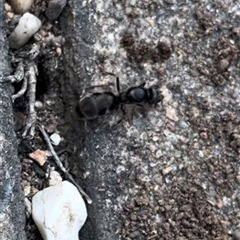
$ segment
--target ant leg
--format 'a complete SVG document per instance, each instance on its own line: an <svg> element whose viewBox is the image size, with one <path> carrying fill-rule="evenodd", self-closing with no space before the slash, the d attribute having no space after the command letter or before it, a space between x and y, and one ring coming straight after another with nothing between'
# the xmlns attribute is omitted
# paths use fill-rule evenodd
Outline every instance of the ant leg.
<svg viewBox="0 0 240 240"><path fill-rule="evenodd" d="M125 114L126 114L126 112L124 108L124 107L123 103L120 107L121 113L122 111L122 116L121 117L116 124L113 125L113 129L114 128L122 122ZM116 110L120 109L119 108L119 105L118 108Z"/></svg>
<svg viewBox="0 0 240 240"><path fill-rule="evenodd" d="M86 92L85 89L83 89L81 90L80 99L83 98Z"/></svg>
<svg viewBox="0 0 240 240"><path fill-rule="evenodd" d="M121 110L124 116L126 113L123 107L124 107L122 103L120 110L121 108Z"/></svg>
<svg viewBox="0 0 240 240"><path fill-rule="evenodd" d="M94 125L96 126L93 127L95 131L96 128L98 128L102 126L106 123L108 118L111 117L112 113L111 112L103 116L98 118L98 123Z"/></svg>
<svg viewBox="0 0 240 240"><path fill-rule="evenodd" d="M84 92L90 93L94 93L94 91L93 90L97 88L99 88L101 92L102 91L112 91L112 86L115 84L111 83L108 83L110 84L101 84L87 87L83 88L81 96L84 96L82 95L86 93Z"/></svg>
<svg viewBox="0 0 240 240"><path fill-rule="evenodd" d="M116 122L118 123L116 123L111 127L114 128L120 124L123 120L123 116Z"/></svg>
<svg viewBox="0 0 240 240"><path fill-rule="evenodd" d="M119 77L116 77L116 84L117 92L120 93L120 82Z"/></svg>
<svg viewBox="0 0 240 240"><path fill-rule="evenodd" d="M87 120L86 119L82 119L84 122L84 127L87 132L90 132L90 130L87 124Z"/></svg>
<svg viewBox="0 0 240 240"><path fill-rule="evenodd" d="M143 88L146 84L146 82L143 82L143 83L138 86L138 87Z"/></svg>
<svg viewBox="0 0 240 240"><path fill-rule="evenodd" d="M121 118L117 123L112 126L112 128L114 128L120 124L122 122L123 118Z"/></svg>

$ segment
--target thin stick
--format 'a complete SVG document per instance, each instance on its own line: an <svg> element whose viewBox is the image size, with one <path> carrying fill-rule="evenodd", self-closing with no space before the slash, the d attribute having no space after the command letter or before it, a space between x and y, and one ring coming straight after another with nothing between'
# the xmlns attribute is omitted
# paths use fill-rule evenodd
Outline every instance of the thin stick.
<svg viewBox="0 0 240 240"><path fill-rule="evenodd" d="M30 135L33 136L34 136L35 128L35 124L37 116L36 113L34 105L35 105L36 99L36 85L37 81L36 77L37 73L37 68L35 64L33 62L29 67L29 68L26 74L27 74L28 80L28 85L29 103L29 114L27 120L26 126L24 131L23 136L24 137L26 136L29 130L30 130Z"/></svg>
<svg viewBox="0 0 240 240"><path fill-rule="evenodd" d="M66 179L67 179L73 183L77 188L81 194L85 197L89 205L90 204L92 203L92 200L90 198L84 191L76 182L72 177L67 171L60 160L55 151L51 143L47 133L46 132L42 126L38 125L39 128L47 144L50 151L51 151L52 155L54 158L57 165L65 175Z"/></svg>
<svg viewBox="0 0 240 240"><path fill-rule="evenodd" d="M27 77L24 77L23 83L21 88L19 92L13 95L12 96L12 100L14 103L15 99L16 99L22 96L23 96L27 89L28 81Z"/></svg>

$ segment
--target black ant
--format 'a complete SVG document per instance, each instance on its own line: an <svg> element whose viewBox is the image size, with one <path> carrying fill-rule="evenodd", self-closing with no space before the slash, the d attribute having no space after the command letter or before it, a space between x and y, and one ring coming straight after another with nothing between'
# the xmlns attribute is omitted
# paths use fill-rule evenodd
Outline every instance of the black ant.
<svg viewBox="0 0 240 240"><path fill-rule="evenodd" d="M116 79L117 95L110 91L92 93L91 95L85 96L80 99L76 107L76 110L81 119L86 120L84 121L90 120L94 120L102 116L107 116L115 110L121 108L122 112L125 114L123 107L128 104L142 106L145 104L156 105L164 98L157 88L153 87L147 88L145 86L145 82L137 86L128 88L126 91L120 91L120 82L118 76ZM92 88L99 87L104 85L89 87Z"/></svg>

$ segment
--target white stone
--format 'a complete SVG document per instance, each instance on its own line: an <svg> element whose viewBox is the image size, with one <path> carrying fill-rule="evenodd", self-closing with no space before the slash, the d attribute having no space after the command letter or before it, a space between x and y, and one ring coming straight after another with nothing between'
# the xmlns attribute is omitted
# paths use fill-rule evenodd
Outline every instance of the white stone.
<svg viewBox="0 0 240 240"><path fill-rule="evenodd" d="M33 2L33 0L8 0L8 1L12 8L14 12L14 13L18 14L22 14L26 12L30 9Z"/></svg>
<svg viewBox="0 0 240 240"><path fill-rule="evenodd" d="M58 184L62 182L62 178L58 172L56 171L51 171L50 173L49 182L49 186L53 186Z"/></svg>
<svg viewBox="0 0 240 240"><path fill-rule="evenodd" d="M9 44L10 48L17 49L18 49L27 43L30 38L39 30L42 24L40 20L35 16L34 15L27 12L21 17L19 22L17 26L9 37Z"/></svg>
<svg viewBox="0 0 240 240"><path fill-rule="evenodd" d="M40 101L36 101L34 107L35 105L35 108L39 109L43 108L43 103Z"/></svg>
<svg viewBox="0 0 240 240"><path fill-rule="evenodd" d="M31 191L31 189L30 182L28 185L24 186L24 195L25 197L29 195Z"/></svg>
<svg viewBox="0 0 240 240"><path fill-rule="evenodd" d="M56 133L53 133L50 137L50 138L52 142L52 144L56 146L60 143L61 139L60 135Z"/></svg>
<svg viewBox="0 0 240 240"><path fill-rule="evenodd" d="M32 199L32 215L33 219L37 226L44 240L78 240L78 233L81 228L85 222L87 217L87 212L85 204L80 194L77 189L74 185L67 181L63 181L63 182L57 185L46 188L34 195Z"/></svg>

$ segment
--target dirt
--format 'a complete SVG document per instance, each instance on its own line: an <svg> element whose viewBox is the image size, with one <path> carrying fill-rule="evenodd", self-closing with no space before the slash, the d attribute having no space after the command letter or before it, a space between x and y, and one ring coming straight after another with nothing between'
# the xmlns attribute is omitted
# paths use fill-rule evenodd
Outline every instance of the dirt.
<svg viewBox="0 0 240 240"><path fill-rule="evenodd" d="M141 41L137 44L135 44L135 39L133 35L128 33L122 37L121 42L122 45L126 50L128 58L129 61L136 64L141 66L141 63L144 63L148 61L154 63L158 62L160 63L169 58L174 50L174 47L173 47L171 42L161 41L158 42L155 46L151 44Z"/></svg>

